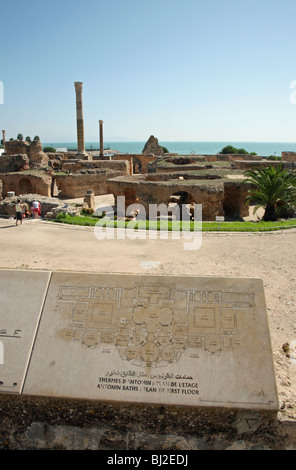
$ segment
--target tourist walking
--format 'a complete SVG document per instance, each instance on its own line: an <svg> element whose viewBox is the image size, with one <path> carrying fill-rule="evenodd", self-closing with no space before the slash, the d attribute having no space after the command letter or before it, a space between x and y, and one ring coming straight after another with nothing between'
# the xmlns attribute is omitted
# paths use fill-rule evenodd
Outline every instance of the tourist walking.
<svg viewBox="0 0 296 470"><path fill-rule="evenodd" d="M39 202L35 199L32 204L33 214L34 214L34 218L39 218L39 214L40 208Z"/></svg>
<svg viewBox="0 0 296 470"><path fill-rule="evenodd" d="M18 199L17 202L16 206L15 204L16 220L16 227L18 224L19 221L22 226L23 214L23 210L20 199Z"/></svg>

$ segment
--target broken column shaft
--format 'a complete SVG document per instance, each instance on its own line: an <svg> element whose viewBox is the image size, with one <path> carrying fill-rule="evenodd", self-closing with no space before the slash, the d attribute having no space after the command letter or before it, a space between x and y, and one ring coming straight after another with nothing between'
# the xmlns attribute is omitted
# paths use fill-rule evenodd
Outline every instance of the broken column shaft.
<svg viewBox="0 0 296 470"><path fill-rule="evenodd" d="M82 97L82 93L83 83L81 82L75 82L76 100L76 104L77 126L77 136L78 154L81 155L86 155L85 149L84 132L83 106Z"/></svg>

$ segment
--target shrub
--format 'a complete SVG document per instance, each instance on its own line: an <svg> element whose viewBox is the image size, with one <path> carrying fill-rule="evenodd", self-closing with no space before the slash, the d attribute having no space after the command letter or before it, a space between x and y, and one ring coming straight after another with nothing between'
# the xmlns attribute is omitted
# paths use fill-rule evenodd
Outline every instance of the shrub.
<svg viewBox="0 0 296 470"><path fill-rule="evenodd" d="M289 204L281 204L283 205L278 205L276 209L277 216L280 218L286 219L293 218L293 217L295 213L295 207Z"/></svg>
<svg viewBox="0 0 296 470"><path fill-rule="evenodd" d="M83 215L92 216L94 212L94 210L90 208L82 208L81 213Z"/></svg>
<svg viewBox="0 0 296 470"><path fill-rule="evenodd" d="M56 151L56 149L52 147L48 146L46 147L44 147L43 150L45 153L55 153Z"/></svg>
<svg viewBox="0 0 296 470"><path fill-rule="evenodd" d="M20 132L17 136L17 140L23 141L23 136Z"/></svg>
<svg viewBox="0 0 296 470"><path fill-rule="evenodd" d="M271 156L267 157L267 160L274 161L281 161L282 159L282 157L278 157L273 155L269 155Z"/></svg>
<svg viewBox="0 0 296 470"><path fill-rule="evenodd" d="M225 147L218 153L221 154L234 154L251 155L258 155L254 152L251 152L251 153L246 150L242 148L240 148L238 149L230 145L229 145Z"/></svg>
<svg viewBox="0 0 296 470"><path fill-rule="evenodd" d="M57 215L56 219L66 219L67 215L66 212L61 212Z"/></svg>
<svg viewBox="0 0 296 470"><path fill-rule="evenodd" d="M237 153L237 149L234 147L230 145L229 145L225 147L221 150L220 154L235 154Z"/></svg>
<svg viewBox="0 0 296 470"><path fill-rule="evenodd" d="M246 155L249 153L244 149L237 149L237 154L242 154Z"/></svg>

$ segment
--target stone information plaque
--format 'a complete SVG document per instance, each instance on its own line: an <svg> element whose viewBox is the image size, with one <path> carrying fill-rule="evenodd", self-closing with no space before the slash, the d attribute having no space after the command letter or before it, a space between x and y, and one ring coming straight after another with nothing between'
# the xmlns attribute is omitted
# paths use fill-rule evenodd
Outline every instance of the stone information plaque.
<svg viewBox="0 0 296 470"><path fill-rule="evenodd" d="M238 279L203 277L187 277L69 273L55 272L52 276L23 392L30 395L80 398L127 402L239 408L264 410L278 410L278 402L263 285L262 279Z"/></svg>
<svg viewBox="0 0 296 470"><path fill-rule="evenodd" d="M20 271L0 270L0 393L13 393L17 394L21 393L22 388L30 357L32 348L41 314L44 301L50 277L50 272L32 271Z"/></svg>

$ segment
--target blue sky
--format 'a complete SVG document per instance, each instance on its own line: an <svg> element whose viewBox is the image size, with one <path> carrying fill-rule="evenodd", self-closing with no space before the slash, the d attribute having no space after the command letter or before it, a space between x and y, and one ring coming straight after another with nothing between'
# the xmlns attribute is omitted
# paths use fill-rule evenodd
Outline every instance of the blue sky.
<svg viewBox="0 0 296 470"><path fill-rule="evenodd" d="M14 137L20 132L25 136L39 135L43 142L76 141L75 80L84 82L83 98L86 141L98 141L98 120L104 120L104 141L146 141L152 133L161 141L253 141L296 142L296 105L290 102L291 82L296 80L295 39L296 0L93 0L26 0L2 0L0 9L1 25L0 79L4 87L4 104L0 104L0 127L6 130L7 138Z"/></svg>

